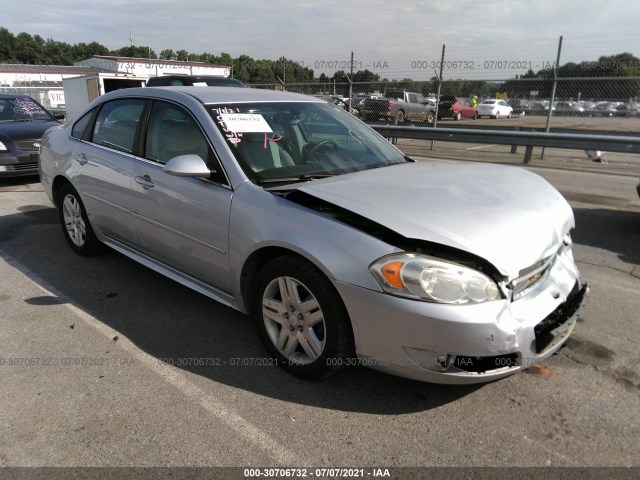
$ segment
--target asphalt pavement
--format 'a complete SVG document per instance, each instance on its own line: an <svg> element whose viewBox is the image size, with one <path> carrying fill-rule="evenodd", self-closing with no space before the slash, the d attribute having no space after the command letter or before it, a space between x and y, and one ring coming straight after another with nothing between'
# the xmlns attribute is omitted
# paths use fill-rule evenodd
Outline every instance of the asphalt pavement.
<svg viewBox="0 0 640 480"><path fill-rule="evenodd" d="M351 368L321 382L304 382L268 364L250 319L181 286L111 251L90 259L74 255L66 244L56 214L36 179L0 181L0 381L0 467L182 466L289 467L452 467L640 467L640 295L640 200L634 190L640 170L634 158L597 165L580 158L550 161L534 161L534 170L556 185L573 206L576 217L574 256L592 289L572 337L560 353L526 371L500 381L483 385L456 387L413 382L362 368ZM479 149L453 154L444 149L433 154L446 161L475 156ZM490 155L496 157L513 155L502 151ZM429 156L421 144L421 157Z"/></svg>

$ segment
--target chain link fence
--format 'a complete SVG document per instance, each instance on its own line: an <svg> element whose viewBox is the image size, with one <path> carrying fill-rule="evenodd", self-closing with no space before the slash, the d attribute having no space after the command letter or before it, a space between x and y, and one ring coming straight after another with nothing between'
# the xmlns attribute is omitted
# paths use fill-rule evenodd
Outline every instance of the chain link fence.
<svg viewBox="0 0 640 480"><path fill-rule="evenodd" d="M437 81L410 81L331 83L292 83L283 85L287 91L322 97L348 110L350 101L352 113L369 123L380 124L414 123L420 126L433 126L509 130L520 130L617 135L640 135L640 77L595 77L521 78L505 80L443 80L439 86ZM500 100L507 106L497 115L489 115L482 102L493 99ZM283 84L257 84L250 87L282 90ZM440 86L440 98L436 97Z"/></svg>

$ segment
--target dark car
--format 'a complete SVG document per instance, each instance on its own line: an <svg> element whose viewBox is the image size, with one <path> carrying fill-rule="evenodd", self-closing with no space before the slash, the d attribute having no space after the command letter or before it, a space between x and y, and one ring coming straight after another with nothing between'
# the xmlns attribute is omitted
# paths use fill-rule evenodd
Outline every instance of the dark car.
<svg viewBox="0 0 640 480"><path fill-rule="evenodd" d="M38 161L41 138L47 129L60 124L58 120L64 118L64 114L53 115L40 104L29 96L18 94L0 94L0 178L5 177L27 175L33 175L38 173Z"/></svg>
<svg viewBox="0 0 640 480"><path fill-rule="evenodd" d="M154 86L221 86L247 88L246 87L243 82L236 79L218 76L205 76L183 75L171 75L165 76L152 77L148 79L146 85L149 87Z"/></svg>

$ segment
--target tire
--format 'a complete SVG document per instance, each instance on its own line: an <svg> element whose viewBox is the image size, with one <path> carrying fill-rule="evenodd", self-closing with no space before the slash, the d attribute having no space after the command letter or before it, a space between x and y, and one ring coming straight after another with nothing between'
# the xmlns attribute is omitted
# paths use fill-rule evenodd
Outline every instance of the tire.
<svg viewBox="0 0 640 480"><path fill-rule="evenodd" d="M283 256L270 261L259 272L254 283L252 304L252 312L260 338L269 354L277 361L279 366L296 376L307 379L317 379L329 376L341 368L354 354L353 337L349 318L341 298L331 283L323 273L310 263L296 256Z"/></svg>
<svg viewBox="0 0 640 480"><path fill-rule="evenodd" d="M77 253L84 256L90 256L98 254L103 248L103 244L98 240L89 221L85 207L76 190L69 183L61 188L58 194L56 203L63 233L70 247Z"/></svg>
<svg viewBox="0 0 640 480"><path fill-rule="evenodd" d="M426 122L429 123L434 123L434 116L435 118L434 112L430 111L426 113Z"/></svg>
<svg viewBox="0 0 640 480"><path fill-rule="evenodd" d="M507 116L508 119L511 119L512 117L512 112L510 111Z"/></svg>
<svg viewBox="0 0 640 480"><path fill-rule="evenodd" d="M455 119L453 120L460 121L462 117L461 118L461 113L459 112L454 112L453 118Z"/></svg>
<svg viewBox="0 0 640 480"><path fill-rule="evenodd" d="M397 124L400 124L404 122L405 120L405 116L403 111L401 110L399 110L396 114L396 115L395 119Z"/></svg>
<svg viewBox="0 0 640 480"><path fill-rule="evenodd" d="M495 119L499 119L500 117L500 113L498 110L493 118Z"/></svg>

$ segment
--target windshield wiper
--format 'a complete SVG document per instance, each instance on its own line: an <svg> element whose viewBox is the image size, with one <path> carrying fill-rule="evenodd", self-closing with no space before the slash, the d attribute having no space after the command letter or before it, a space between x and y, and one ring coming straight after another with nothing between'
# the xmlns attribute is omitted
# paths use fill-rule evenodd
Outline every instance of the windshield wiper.
<svg viewBox="0 0 640 480"><path fill-rule="evenodd" d="M259 184L284 183L293 182L309 181L317 179L332 177L338 174L320 173L322 174L303 174L299 176L295 177L284 177L266 178L259 179L255 182Z"/></svg>

